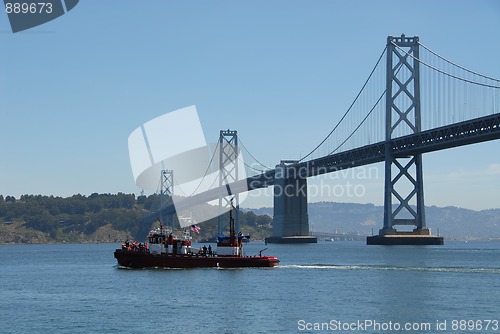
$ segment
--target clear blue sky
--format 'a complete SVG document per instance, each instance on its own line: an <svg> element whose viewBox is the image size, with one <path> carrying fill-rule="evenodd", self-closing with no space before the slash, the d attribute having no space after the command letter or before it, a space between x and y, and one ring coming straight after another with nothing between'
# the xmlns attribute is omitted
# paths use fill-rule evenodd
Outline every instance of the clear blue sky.
<svg viewBox="0 0 500 334"><path fill-rule="evenodd" d="M128 156L127 138L135 128L159 115L190 105L196 105L208 142L216 141L220 129L236 129L250 151L265 164L274 165L281 159L296 159L310 151L331 129L351 103L383 49L388 35L418 35L424 44L462 65L500 78L500 1L285 1L177 1L83 0L69 13L44 25L16 34L11 32L5 12L0 13L0 195L38 194L68 196L78 193L140 193L133 179ZM426 205L451 205L475 209L500 207L500 142L491 142L424 155L424 170ZM358 198L339 197L309 199L382 204L383 197L383 174L362 184L366 193ZM254 199L250 206L271 205Z"/></svg>

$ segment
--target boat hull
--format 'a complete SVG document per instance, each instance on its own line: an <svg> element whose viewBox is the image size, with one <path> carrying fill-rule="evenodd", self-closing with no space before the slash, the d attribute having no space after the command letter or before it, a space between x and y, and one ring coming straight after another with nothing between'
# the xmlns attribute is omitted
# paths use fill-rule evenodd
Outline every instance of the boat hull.
<svg viewBox="0 0 500 334"><path fill-rule="evenodd" d="M276 267L279 263L279 259L274 256L215 256L193 255L154 254L149 253L118 249L114 251L114 256L117 260L120 266L131 268L218 268L234 268L257 267Z"/></svg>

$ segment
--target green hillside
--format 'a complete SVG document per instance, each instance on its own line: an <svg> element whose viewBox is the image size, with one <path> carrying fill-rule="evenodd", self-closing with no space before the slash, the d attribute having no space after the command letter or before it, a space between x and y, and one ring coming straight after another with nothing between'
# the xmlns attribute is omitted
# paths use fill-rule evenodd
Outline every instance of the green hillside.
<svg viewBox="0 0 500 334"><path fill-rule="evenodd" d="M137 197L133 194L99 194L95 193L89 196L77 194L67 198L37 195L24 195L17 199L12 196L0 196L0 243L44 243L67 242L120 242L128 238L144 241L146 234L154 223L148 224L142 222L143 218L150 215L158 209L159 199L157 195L143 196ZM266 215L257 216L252 212L240 212L239 217L241 231L246 234L250 234L252 239L260 240L270 235L272 219ZM217 234L217 217L200 224L201 230L199 235L194 235L195 240L216 238ZM222 217L224 222L228 221L228 214ZM205 210L214 210L208 204Z"/></svg>

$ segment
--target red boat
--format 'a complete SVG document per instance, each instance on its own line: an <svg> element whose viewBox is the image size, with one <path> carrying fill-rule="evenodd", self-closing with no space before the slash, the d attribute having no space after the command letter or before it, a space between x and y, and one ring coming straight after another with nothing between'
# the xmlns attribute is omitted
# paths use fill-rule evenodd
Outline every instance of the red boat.
<svg viewBox="0 0 500 334"><path fill-rule="evenodd" d="M234 229L234 221L232 217L232 213L230 210L230 236L219 236L217 244L217 248L214 252L211 248L204 247L200 249L196 249L191 246L191 238L189 234L189 230L180 238L175 237L160 225L160 229L155 229L150 232L148 236L148 243L142 244L126 242L122 244L122 248L115 250L114 255L120 266L130 268L205 268L209 267L232 268L255 267L274 267L278 265L280 261L276 256L262 256L262 251L256 256L247 256L243 254L242 244L245 237L240 235L236 236Z"/></svg>

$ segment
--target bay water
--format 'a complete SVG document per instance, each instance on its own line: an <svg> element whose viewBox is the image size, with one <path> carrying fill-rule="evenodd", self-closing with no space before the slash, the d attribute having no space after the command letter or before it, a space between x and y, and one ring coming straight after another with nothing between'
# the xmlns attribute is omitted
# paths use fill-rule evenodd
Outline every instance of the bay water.
<svg viewBox="0 0 500 334"><path fill-rule="evenodd" d="M491 333L500 332L500 242L445 242L445 246L369 246L357 241L331 242L321 241L317 244L281 245L252 242L246 246L246 254L253 255L267 247L263 254L279 256L281 262L278 268L213 269L121 269L112 255L118 244L0 245L0 333L256 333L315 333L326 332L349 333Z"/></svg>

